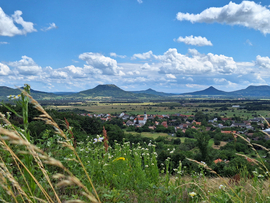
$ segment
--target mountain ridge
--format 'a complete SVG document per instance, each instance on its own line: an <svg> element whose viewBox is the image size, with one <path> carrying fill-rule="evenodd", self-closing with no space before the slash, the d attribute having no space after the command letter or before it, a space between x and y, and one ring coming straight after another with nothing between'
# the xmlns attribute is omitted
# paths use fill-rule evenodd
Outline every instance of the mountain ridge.
<svg viewBox="0 0 270 203"><path fill-rule="evenodd" d="M270 97L270 86L266 85L258 85L260 86L251 85L244 89L237 90L229 92L222 91L215 88L216 87L210 86L203 90L185 93L178 94L172 93L159 92L150 88L145 90L137 91L126 91L113 84L107 84L103 85L98 85L93 88L74 93L66 92L61 92L60 94L49 92L40 91L31 89L31 94L34 98L39 99L50 98L52 99L63 95L62 99L69 98L77 98L92 97L90 98L99 97L124 98L126 99L151 98L172 97L179 96L210 96L233 97ZM20 94L20 90L4 86L0 86L0 99L7 100L7 96Z"/></svg>

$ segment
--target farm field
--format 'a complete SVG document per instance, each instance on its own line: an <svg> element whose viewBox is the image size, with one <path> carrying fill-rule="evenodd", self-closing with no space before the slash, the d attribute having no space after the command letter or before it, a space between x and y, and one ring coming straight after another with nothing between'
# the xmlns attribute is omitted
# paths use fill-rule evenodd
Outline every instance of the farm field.
<svg viewBox="0 0 270 203"><path fill-rule="evenodd" d="M98 114L102 113L119 114L122 112L129 114L142 114L145 112L148 114L160 114L158 115L167 114L175 114L177 113L189 115L194 115L198 111L202 111L207 114L212 115L218 115L224 117L230 117L237 116L242 118L247 119L259 116L270 117L270 110L263 110L249 111L245 109L231 107L235 104L235 102L227 103L220 103L218 102L213 104L205 103L183 103L185 104L169 102L159 103L148 102L146 103L110 103L88 102L81 102L76 104L72 103L68 104L64 104L60 106L56 106L52 105L46 107L49 109L66 110L72 110L77 109L92 113ZM222 106L226 105L226 110L222 110ZM244 103L240 105L246 105ZM270 105L265 107L270 107Z"/></svg>

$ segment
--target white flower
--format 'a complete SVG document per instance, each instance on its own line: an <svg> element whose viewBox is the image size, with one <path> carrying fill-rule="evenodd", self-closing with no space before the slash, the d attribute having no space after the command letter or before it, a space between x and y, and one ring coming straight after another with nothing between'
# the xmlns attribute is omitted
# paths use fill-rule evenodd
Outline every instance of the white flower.
<svg viewBox="0 0 270 203"><path fill-rule="evenodd" d="M259 178L263 178L264 176L260 174L258 176Z"/></svg>
<svg viewBox="0 0 270 203"><path fill-rule="evenodd" d="M146 169L148 166L149 165L145 165Z"/></svg>
<svg viewBox="0 0 270 203"><path fill-rule="evenodd" d="M222 185L221 186L220 184L219 189L225 189L226 186Z"/></svg>
<svg viewBox="0 0 270 203"><path fill-rule="evenodd" d="M190 192L189 194L192 198L197 195L195 192Z"/></svg>
<svg viewBox="0 0 270 203"><path fill-rule="evenodd" d="M98 135L98 138L94 138L94 142L92 143L101 142L102 142L104 138L103 137L99 137Z"/></svg>

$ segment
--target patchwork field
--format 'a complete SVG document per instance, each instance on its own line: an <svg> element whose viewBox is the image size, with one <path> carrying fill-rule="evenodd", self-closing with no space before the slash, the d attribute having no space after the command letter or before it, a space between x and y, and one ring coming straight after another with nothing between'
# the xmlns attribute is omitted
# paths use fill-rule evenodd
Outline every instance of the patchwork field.
<svg viewBox="0 0 270 203"><path fill-rule="evenodd" d="M177 103L168 103L170 102L162 103L154 103L150 102L144 103L110 103L88 102L81 102L79 103L74 103L64 104L60 106L55 106L53 105L47 106L47 108L61 110L72 110L76 109L83 110L87 112L99 114L102 113L118 114L122 112L126 112L128 114L143 114L146 110L147 114L158 114L160 115L167 114L173 114L177 113L193 115L198 111L202 111L207 114L212 115L217 115L221 116L230 117L236 116L247 119L248 118L252 118L257 116L270 117L270 111L266 110L249 111L245 109L233 108L234 102L223 104L225 103L204 104L206 103L183 103L185 104ZM226 104L226 110L220 109ZM244 103L240 105L246 105Z"/></svg>

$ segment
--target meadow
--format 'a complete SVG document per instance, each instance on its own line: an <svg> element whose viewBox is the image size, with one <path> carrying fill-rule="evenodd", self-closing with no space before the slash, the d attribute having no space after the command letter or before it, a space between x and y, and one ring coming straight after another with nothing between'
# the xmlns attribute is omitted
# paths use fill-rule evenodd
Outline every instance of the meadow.
<svg viewBox="0 0 270 203"><path fill-rule="evenodd" d="M22 128L9 122L10 114L0 114L2 121L0 132L0 202L63 202L70 203L93 202L193 202L246 202L270 202L269 170L253 145L238 134L239 139L243 139L256 154L256 158L249 158L255 168L250 177L247 170L241 169L237 177L222 177L205 163L190 159L185 160L191 165L195 165L196 170L189 170L180 161L176 168L169 156L161 163L157 162L156 142L152 141L136 144L128 141L109 143L105 128L102 133L94 138L88 136L85 141L75 142L73 128L69 124L67 120L63 121L67 129L62 130L49 114L28 94L30 87L26 87L16 105L20 105L22 109L21 115L10 107L10 111L20 117L24 123ZM30 101L41 114L36 118L53 127L55 131L53 137L45 133L41 140L35 140L30 136L28 118L28 105ZM248 158L245 154L239 152L238 157L244 160ZM171 154L176 153L174 149L169 149ZM269 149L263 148L268 153Z"/></svg>

